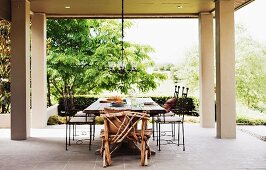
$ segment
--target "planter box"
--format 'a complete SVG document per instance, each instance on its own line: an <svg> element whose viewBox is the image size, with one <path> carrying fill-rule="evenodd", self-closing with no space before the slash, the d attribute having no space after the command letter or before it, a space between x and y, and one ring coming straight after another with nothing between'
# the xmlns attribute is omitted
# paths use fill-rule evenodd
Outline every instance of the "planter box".
<svg viewBox="0 0 266 170"><path fill-rule="evenodd" d="M11 115L9 114L0 114L0 128L10 128L11 126Z"/></svg>

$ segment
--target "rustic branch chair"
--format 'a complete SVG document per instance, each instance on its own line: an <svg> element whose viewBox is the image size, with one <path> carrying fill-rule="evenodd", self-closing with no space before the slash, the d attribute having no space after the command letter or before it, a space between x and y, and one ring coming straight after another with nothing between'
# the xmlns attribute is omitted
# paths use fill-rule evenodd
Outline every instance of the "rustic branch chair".
<svg viewBox="0 0 266 170"><path fill-rule="evenodd" d="M174 115L172 116L167 116L163 114L158 116L156 120L157 134L157 142L158 150L161 151L161 135L162 137L161 130L161 124L169 124L174 125L174 131L172 129L172 137L174 137L173 141L174 139L175 141L175 134L173 136L173 133L175 133L175 125L176 123L178 126L178 134L177 145L180 146L178 145L183 145L183 151L185 151L185 147L184 130L184 116L187 111L187 96L189 88L182 87L182 94L180 98L179 99L177 95L177 106L174 108L172 108L170 109L173 114L174 112ZM182 143L180 144L180 124L182 127ZM172 140L168 140L167 143L171 144L175 144L174 143ZM186 93L185 91L186 88Z"/></svg>
<svg viewBox="0 0 266 170"><path fill-rule="evenodd" d="M105 109L101 115L104 119L104 128L101 132L102 145L101 149L101 153L103 157L103 167L111 165L111 154L119 147L121 143L127 141L128 143L132 143L136 145L140 142L141 164L143 166L148 164L148 158L150 157L151 153L148 143L149 138L152 134L152 130L147 128L147 122L150 117L148 113L132 112L127 110L114 113L116 112L109 109ZM141 129L137 131L137 123L141 120Z"/></svg>

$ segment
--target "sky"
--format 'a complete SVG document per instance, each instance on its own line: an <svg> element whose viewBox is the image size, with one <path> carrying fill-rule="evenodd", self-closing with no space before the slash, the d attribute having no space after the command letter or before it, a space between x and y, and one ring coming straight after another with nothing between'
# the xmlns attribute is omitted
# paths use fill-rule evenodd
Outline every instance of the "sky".
<svg viewBox="0 0 266 170"><path fill-rule="evenodd" d="M155 50L155 52L150 54L153 60L157 63L180 63L184 60L186 52L194 46L198 45L198 19L137 19L133 21L135 26L125 31L125 40L135 42L141 44L146 44L152 46ZM241 24L245 26L254 39L263 43L266 44L266 21L265 23L266 12L265 8L266 4L266 0L255 0L255 1L241 9L235 12L235 24Z"/></svg>

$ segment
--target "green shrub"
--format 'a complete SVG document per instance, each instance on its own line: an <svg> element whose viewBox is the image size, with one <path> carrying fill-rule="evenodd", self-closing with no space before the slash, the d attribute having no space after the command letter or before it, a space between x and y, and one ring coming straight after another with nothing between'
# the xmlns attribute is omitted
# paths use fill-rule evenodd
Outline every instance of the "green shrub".
<svg viewBox="0 0 266 170"><path fill-rule="evenodd" d="M65 124L66 122L66 117L55 115L53 115L49 117L47 123L47 125L52 125ZM104 121L102 117L98 116L97 115L95 119L96 123L96 124L101 125L105 122Z"/></svg>
<svg viewBox="0 0 266 170"><path fill-rule="evenodd" d="M97 100L99 98L84 96L76 96L74 99L75 109L79 110L83 110ZM60 98L59 101L58 111L59 115L64 116L65 116L64 110L65 111L64 103L64 99L62 98Z"/></svg>
<svg viewBox="0 0 266 170"><path fill-rule="evenodd" d="M57 115L52 115L48 118L47 125L51 125L64 124L66 123L66 117L62 117Z"/></svg>
<svg viewBox="0 0 266 170"><path fill-rule="evenodd" d="M96 116L95 120L96 124L100 125L104 124L104 121L103 117L97 116Z"/></svg>
<svg viewBox="0 0 266 170"><path fill-rule="evenodd" d="M192 97L188 97L187 100L188 100L188 104L187 108L188 110L187 115L195 116L199 116L198 110L199 106L199 100L196 98ZM163 106L163 104L169 99L173 97L171 96L163 96L159 97L151 97L153 101L154 101L160 105ZM178 100L181 100L177 105L178 107L180 103L182 103L182 98Z"/></svg>
<svg viewBox="0 0 266 170"><path fill-rule="evenodd" d="M237 116L237 118L236 123L240 125L266 125L266 119L260 119L256 118L258 119L252 118L241 116Z"/></svg>

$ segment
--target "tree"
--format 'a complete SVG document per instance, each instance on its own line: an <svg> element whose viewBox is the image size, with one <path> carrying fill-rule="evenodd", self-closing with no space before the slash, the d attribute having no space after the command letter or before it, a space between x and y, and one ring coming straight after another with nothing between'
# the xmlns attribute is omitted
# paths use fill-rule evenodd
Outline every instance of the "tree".
<svg viewBox="0 0 266 170"><path fill-rule="evenodd" d="M10 46L11 48L10 39L10 23L4 20L1 20L0 23L0 113L6 113L10 112L10 99L11 95L10 88Z"/></svg>
<svg viewBox="0 0 266 170"><path fill-rule="evenodd" d="M89 31L88 26L86 20L80 20L79 22L76 20L69 20L64 19L60 20L48 20L47 24L48 48L48 57L47 62L49 82L51 83L51 93L57 97L63 96L65 93L70 94L70 91L74 90L76 85L84 76L84 71L88 67L86 55L91 52L87 46L89 39Z"/></svg>
<svg viewBox="0 0 266 170"><path fill-rule="evenodd" d="M51 93L58 97L63 95L63 93L68 93L72 91L77 94L96 94L104 90L114 90L126 93L133 88L137 88L141 91L147 91L156 88L158 80L166 79L164 75L159 73L148 74L146 70L147 67L153 66L153 62L148 54L148 53L154 50L149 46L136 44L128 42L125 42L125 61L129 63L134 62L138 63L138 71L125 74L113 74L108 69L109 62L116 62L121 61L121 24L115 20L104 20L66 19L49 19L47 25L48 45L48 75L50 76L51 88ZM133 24L130 22L125 22L125 28L128 28Z"/></svg>
<svg viewBox="0 0 266 170"><path fill-rule="evenodd" d="M177 82L181 84L183 84L189 88L190 93L197 94L198 94L199 88L199 56L198 47L196 46L192 46L186 53L186 58L182 64L176 66L174 70L173 68L172 76L171 76L175 82Z"/></svg>
<svg viewBox="0 0 266 170"><path fill-rule="evenodd" d="M266 75L266 71L265 67L266 63L266 50L265 45L263 45L253 39L242 25L237 25L236 30L236 51L235 55L236 61L236 88L237 100L241 102L250 108L253 108L262 111L266 111ZM177 70L174 74L179 78L180 78L182 83L187 84L193 92L198 92L199 82L199 58L198 54L197 47L192 47L186 55L186 59L184 63L178 66L176 66Z"/></svg>
<svg viewBox="0 0 266 170"><path fill-rule="evenodd" d="M259 43L252 39L252 38L244 27L238 24L236 35L236 76L236 91L238 100L249 107L262 111L266 111L266 85L265 87L266 81L266 71L265 67L266 63L266 50L265 46Z"/></svg>

